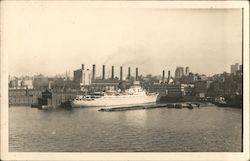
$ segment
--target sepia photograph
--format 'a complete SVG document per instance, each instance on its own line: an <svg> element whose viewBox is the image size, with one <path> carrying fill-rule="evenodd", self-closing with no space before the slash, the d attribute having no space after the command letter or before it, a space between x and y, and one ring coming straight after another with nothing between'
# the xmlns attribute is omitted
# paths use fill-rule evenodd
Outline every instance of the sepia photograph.
<svg viewBox="0 0 250 161"><path fill-rule="evenodd" d="M64 155L76 154L82 157L89 155L99 157L95 160L113 160L105 155L120 154L124 156L136 154L129 159L146 159L147 155L153 160L166 159L169 154L200 154L204 152L214 152L220 160L231 159L226 157L219 157L219 154L245 155L243 159L249 156L249 135L249 40L248 36L249 24L249 11L247 3L241 2L232 4L211 2L204 6L189 2L181 7L177 7L178 3L158 2L109 1L105 2L70 1L1 1L1 96L1 151L3 160L35 159L34 154L58 154L62 160ZM122 157L116 160L128 160L129 157Z"/></svg>

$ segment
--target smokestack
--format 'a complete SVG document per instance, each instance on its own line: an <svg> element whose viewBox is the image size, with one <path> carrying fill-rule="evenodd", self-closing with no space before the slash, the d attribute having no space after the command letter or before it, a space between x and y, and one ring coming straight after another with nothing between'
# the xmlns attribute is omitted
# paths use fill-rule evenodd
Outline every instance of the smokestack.
<svg viewBox="0 0 250 161"><path fill-rule="evenodd" d="M165 71L163 69L162 74L162 82L165 83Z"/></svg>
<svg viewBox="0 0 250 161"><path fill-rule="evenodd" d="M123 80L123 69L121 65L120 70L120 80Z"/></svg>
<svg viewBox="0 0 250 161"><path fill-rule="evenodd" d="M93 63L92 76L92 80L95 80L96 69L96 65L94 64Z"/></svg>
<svg viewBox="0 0 250 161"><path fill-rule="evenodd" d="M171 75L169 74L171 74L169 69L168 74L168 83L169 83Z"/></svg>
<svg viewBox="0 0 250 161"><path fill-rule="evenodd" d="M111 79L114 80L114 66L112 66L111 73Z"/></svg>
<svg viewBox="0 0 250 161"><path fill-rule="evenodd" d="M138 81L138 68L136 68L136 81Z"/></svg>
<svg viewBox="0 0 250 161"><path fill-rule="evenodd" d="M103 68L102 74L102 78L104 81L105 77L105 65L103 65L103 66L102 70Z"/></svg>
<svg viewBox="0 0 250 161"><path fill-rule="evenodd" d="M131 69L132 68L128 67L128 80L132 79L131 78Z"/></svg>
<svg viewBox="0 0 250 161"><path fill-rule="evenodd" d="M84 64L82 64L82 70L84 70Z"/></svg>

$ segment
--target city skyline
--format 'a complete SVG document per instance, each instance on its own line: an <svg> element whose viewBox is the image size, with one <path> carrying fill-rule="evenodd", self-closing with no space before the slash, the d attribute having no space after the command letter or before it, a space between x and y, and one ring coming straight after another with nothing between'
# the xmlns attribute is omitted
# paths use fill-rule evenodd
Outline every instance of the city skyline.
<svg viewBox="0 0 250 161"><path fill-rule="evenodd" d="M2 45L4 49L3 51L8 54L9 75L26 75L43 74L51 76L56 74L63 73L67 70L73 71L80 68L80 64L85 64L86 68L91 69L93 63L97 65L97 75L101 75L101 67L104 63L109 71L113 64L118 75L120 65L125 69L130 65L132 68L139 67L139 73L145 75L149 74L160 75L163 70L167 71L170 70L173 75L177 66L190 67L191 72L205 74L209 76L217 73L230 72L230 65L236 62L242 65L242 47L241 22L242 18L240 9L120 9L87 9L83 10L82 6L70 5L72 6L60 5L61 6L51 5L49 8L45 2L43 6L38 3L29 3L17 2L21 5L12 5L8 3L5 8L8 19L3 19L3 30L4 32ZM18 21L20 16L22 16L22 21Z"/></svg>
<svg viewBox="0 0 250 161"><path fill-rule="evenodd" d="M114 71L114 78L120 79L120 74L121 70L120 68L123 67L123 79L126 79L130 74L130 76L135 78L136 72L136 68L137 68L139 73L137 74L140 76L146 77L148 76L163 77L163 71L165 76L165 73L170 72L170 76L174 78L176 78L176 72L179 71L180 68L183 68L183 72L182 75L188 75L191 73L194 75L198 74L199 75L204 75L204 73L196 73L190 70L191 69L187 66L177 66L173 73L169 70L164 70L164 69L159 73L154 75L150 73L149 73L146 75L140 74L140 70L138 67L132 68L129 65L125 70L123 66L116 67L112 65L113 66L108 66L108 70L106 65L102 65L100 68L100 71L98 72L96 70L96 64L92 64L92 69L88 67L86 68L85 64L80 64L84 66L84 70L90 70L91 72L91 76L93 73L93 65L95 65L95 74L95 78L99 79L103 79L103 75L102 70L103 70L103 66L105 66L105 79L111 79L112 77L112 67ZM67 70L66 69L64 73L57 73L53 75L48 75L41 73L37 73L33 75L22 75L18 76L14 75L9 75L10 78L15 78L15 77L19 78L40 76L49 77L68 78L73 78L74 76L74 71L75 71L82 70L82 66L77 69L73 70L73 71ZM219 74L223 74L225 72L227 73L230 74L236 74L236 72L243 69L243 65L238 63L237 63L230 65L230 72L229 72L224 71L223 73L215 73L211 75L207 75L205 76L211 77L215 76ZM100 75L96 75L97 72ZM98 71L99 69L99 68L97 69Z"/></svg>

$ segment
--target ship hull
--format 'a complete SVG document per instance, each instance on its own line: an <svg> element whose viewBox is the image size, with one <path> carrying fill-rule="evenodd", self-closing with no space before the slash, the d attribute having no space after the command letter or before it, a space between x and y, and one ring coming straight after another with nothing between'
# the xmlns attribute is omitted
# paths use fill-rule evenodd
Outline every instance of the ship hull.
<svg viewBox="0 0 250 161"><path fill-rule="evenodd" d="M92 100L76 100L72 101L72 107L102 107L119 106L123 106L143 104L151 103L155 103L158 95L152 95L146 96L148 95L142 96L136 96L132 95L130 96L110 96L106 96Z"/></svg>

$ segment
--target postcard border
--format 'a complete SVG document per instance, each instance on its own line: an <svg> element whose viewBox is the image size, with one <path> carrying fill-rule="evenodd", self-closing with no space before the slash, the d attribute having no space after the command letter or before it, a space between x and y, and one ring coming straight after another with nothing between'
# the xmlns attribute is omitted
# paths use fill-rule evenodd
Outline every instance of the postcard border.
<svg viewBox="0 0 250 161"><path fill-rule="evenodd" d="M8 57L2 46L1 49L1 118L1 159L4 160L79 160L80 157L83 160L249 160L249 29L249 3L245 1L71 1L73 2L65 1L61 1L60 3L68 4L71 3L83 3L82 5L87 8L169 8L178 8L182 9L187 8L225 8L243 8L244 15L243 19L244 23L244 35L243 66L244 76L243 74L244 85L243 92L244 100L243 105L244 109L243 118L243 152L236 152L232 153L226 152L199 152L167 153L163 152L151 153L90 153L39 153L9 152L8 149L8 111L8 86L6 86L8 83ZM3 3L12 3L16 1L1 1L1 19L4 13L3 8L5 4ZM49 3L58 3L58 1L50 1ZM1 45L3 40L1 35Z"/></svg>

